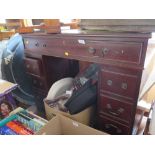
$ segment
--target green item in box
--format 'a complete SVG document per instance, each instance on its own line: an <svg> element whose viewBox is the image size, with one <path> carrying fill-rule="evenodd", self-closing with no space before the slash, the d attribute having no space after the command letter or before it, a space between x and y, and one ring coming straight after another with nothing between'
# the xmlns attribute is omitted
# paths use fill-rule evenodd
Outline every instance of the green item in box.
<svg viewBox="0 0 155 155"><path fill-rule="evenodd" d="M4 126L4 125L13 120L17 118L17 115L15 114L13 115L12 115L1 120L0 123L0 127Z"/></svg>

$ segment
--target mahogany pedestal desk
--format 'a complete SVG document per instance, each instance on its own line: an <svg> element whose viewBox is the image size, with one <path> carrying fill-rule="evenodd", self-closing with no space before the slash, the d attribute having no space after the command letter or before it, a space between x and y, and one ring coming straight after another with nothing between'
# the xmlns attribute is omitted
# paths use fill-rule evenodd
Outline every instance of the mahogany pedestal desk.
<svg viewBox="0 0 155 155"><path fill-rule="evenodd" d="M70 30L59 34L43 34L39 33L23 34L23 40L25 47L25 62L28 74L32 76L35 95L36 99L41 101L47 94L48 90L55 81L64 77L70 76L74 77L78 73L81 68L86 66L87 62L92 63L98 63L101 67L99 75L98 87L97 116L97 122L98 128L111 134L133 134L134 123L136 114L137 104L142 73L144 64L148 41L151 36L151 33L124 33L104 32L100 31L96 32L90 31L79 31L75 32ZM39 108L43 108L43 104Z"/></svg>

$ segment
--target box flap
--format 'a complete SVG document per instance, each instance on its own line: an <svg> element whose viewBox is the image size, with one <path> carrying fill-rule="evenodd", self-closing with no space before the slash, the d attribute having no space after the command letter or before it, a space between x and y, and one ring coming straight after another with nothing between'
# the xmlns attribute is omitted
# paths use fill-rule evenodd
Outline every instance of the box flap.
<svg viewBox="0 0 155 155"><path fill-rule="evenodd" d="M57 118L57 116L53 118L51 119L53 120L51 120L42 128L37 132L36 131L36 135L61 135L62 131L61 130L62 128L60 123L60 119Z"/></svg>
<svg viewBox="0 0 155 155"><path fill-rule="evenodd" d="M106 133L102 132L85 125L78 122L74 121L71 119L61 115L58 115L56 116L49 121L41 130L36 133L38 135L68 135L106 135Z"/></svg>

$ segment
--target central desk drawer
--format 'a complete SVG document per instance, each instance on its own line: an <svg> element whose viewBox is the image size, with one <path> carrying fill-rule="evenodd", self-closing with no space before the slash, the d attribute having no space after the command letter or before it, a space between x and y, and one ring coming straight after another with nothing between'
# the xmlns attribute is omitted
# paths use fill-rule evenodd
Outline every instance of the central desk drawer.
<svg viewBox="0 0 155 155"><path fill-rule="evenodd" d="M107 114L114 117L118 119L120 119L124 122L128 123L129 124L131 120L132 116L131 118L132 114L132 105L128 104L130 103L125 103L115 99L107 97L108 96L100 95L99 109L99 113L102 114Z"/></svg>
<svg viewBox="0 0 155 155"><path fill-rule="evenodd" d="M101 91L105 91L112 94L132 100L134 100L136 96L137 92L138 76L136 75L132 75L124 73L121 73L113 71L106 70L102 69L101 74L101 86L100 84Z"/></svg>

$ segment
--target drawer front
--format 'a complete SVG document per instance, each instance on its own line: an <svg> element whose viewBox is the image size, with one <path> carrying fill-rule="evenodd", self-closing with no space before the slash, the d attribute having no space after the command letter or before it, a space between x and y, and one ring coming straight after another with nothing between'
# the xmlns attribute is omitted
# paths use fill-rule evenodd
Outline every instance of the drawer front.
<svg viewBox="0 0 155 155"><path fill-rule="evenodd" d="M83 54L83 56L92 56L100 59L112 61L116 61L125 63L129 63L140 64L141 57L142 53L142 45L141 43L127 42L121 42L103 41L83 40L77 39L73 39L71 40L69 39L64 41L65 45L71 53L73 55L78 55L76 56Z"/></svg>
<svg viewBox="0 0 155 155"><path fill-rule="evenodd" d="M130 129L129 127L119 123L119 122L114 121L110 119L103 115L100 115L98 119L98 121L99 129L104 131L110 134L117 135L126 135L130 134Z"/></svg>
<svg viewBox="0 0 155 155"><path fill-rule="evenodd" d="M131 122L132 114L132 108L133 106L127 103L122 102L118 100L107 97L108 96L101 95L100 98L99 106L99 110L98 110L100 114L107 114L114 117L118 120L120 120L125 123L129 124Z"/></svg>
<svg viewBox="0 0 155 155"><path fill-rule="evenodd" d="M47 89L46 88L46 84L44 80L44 79L38 77L34 77L33 75L32 79L33 87L43 90Z"/></svg>
<svg viewBox="0 0 155 155"><path fill-rule="evenodd" d="M95 58L93 59L97 58L98 60L99 56L99 48L100 48L99 46L95 46L94 44L89 41L82 40L78 39L66 39L68 40L64 40L64 45L65 51L67 51L70 56L84 58Z"/></svg>
<svg viewBox="0 0 155 155"><path fill-rule="evenodd" d="M24 59L26 70L29 74L37 75L41 76L43 73L42 69L42 65L41 60L37 59L27 58Z"/></svg>
<svg viewBox="0 0 155 155"><path fill-rule="evenodd" d="M123 97L130 100L134 100L136 98L138 85L138 76L115 72L102 69L101 72L101 91L111 93L118 96Z"/></svg>
<svg viewBox="0 0 155 155"><path fill-rule="evenodd" d="M99 42L101 43L97 43L101 45L101 49L102 57L107 60L111 60L123 62L127 62L128 64L128 62L138 64L140 64L141 57L142 51L142 44L140 43L135 43L119 42Z"/></svg>
<svg viewBox="0 0 155 155"><path fill-rule="evenodd" d="M53 47L58 47L63 46L63 40L59 38L58 39L56 38L47 39L31 38L25 38L24 41L25 49L30 50L37 50L35 51L40 50L47 50Z"/></svg>

